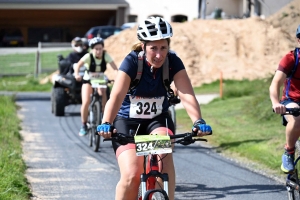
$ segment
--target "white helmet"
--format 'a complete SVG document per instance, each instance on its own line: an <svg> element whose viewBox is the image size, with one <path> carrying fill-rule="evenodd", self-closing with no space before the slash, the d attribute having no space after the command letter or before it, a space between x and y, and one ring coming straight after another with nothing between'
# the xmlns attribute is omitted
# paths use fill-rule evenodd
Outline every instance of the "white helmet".
<svg viewBox="0 0 300 200"><path fill-rule="evenodd" d="M150 17L139 24L137 32L137 38L141 41L152 41L164 39L172 37L173 33L171 25L165 20L163 18L159 17Z"/></svg>
<svg viewBox="0 0 300 200"><path fill-rule="evenodd" d="M100 44L102 44L103 48L104 46L104 40L100 37L95 37L89 40L89 45L91 48L92 49L93 49L95 45Z"/></svg>

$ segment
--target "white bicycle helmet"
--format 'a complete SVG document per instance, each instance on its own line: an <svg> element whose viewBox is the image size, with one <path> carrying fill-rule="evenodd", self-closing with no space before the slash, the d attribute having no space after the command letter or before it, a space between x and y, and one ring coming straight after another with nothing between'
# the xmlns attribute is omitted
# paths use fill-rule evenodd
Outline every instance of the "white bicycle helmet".
<svg viewBox="0 0 300 200"><path fill-rule="evenodd" d="M171 26L167 21L160 17L150 17L139 24L137 32L137 38L141 41L153 41L157 40L166 39L172 37L173 35L172 27Z"/></svg>
<svg viewBox="0 0 300 200"><path fill-rule="evenodd" d="M103 48L104 46L104 40L100 37L95 37L90 40L89 41L89 46L93 49L95 45L100 44L102 44Z"/></svg>

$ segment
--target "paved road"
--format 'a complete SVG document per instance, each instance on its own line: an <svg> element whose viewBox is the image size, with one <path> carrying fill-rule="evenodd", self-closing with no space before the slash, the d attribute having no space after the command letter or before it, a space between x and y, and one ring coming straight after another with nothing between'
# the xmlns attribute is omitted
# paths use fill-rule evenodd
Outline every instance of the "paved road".
<svg viewBox="0 0 300 200"><path fill-rule="evenodd" d="M34 195L33 199L49 199L72 200L76 199L103 200L110 200L114 199L114 194L115 186L119 178L119 173L115 157L110 142L102 143L100 152L96 153L88 146L88 138L78 136L78 132L80 124L80 107L75 105L66 107L66 116L62 117L56 117L52 115L49 99L45 98L22 98L19 95L17 103L20 107L18 114L22 120L22 129L21 133L24 139L23 145L24 155L24 159L28 167L26 175L31 185ZM259 199L268 200L279 200L286 199L286 193L284 185L274 180L248 170L242 167L237 163L223 157L216 153L213 149L202 144L196 144L188 146L176 146L174 156L177 183L176 190L176 200L188 200L195 199L199 200L216 199L222 199L231 200L236 199L255 200Z"/></svg>

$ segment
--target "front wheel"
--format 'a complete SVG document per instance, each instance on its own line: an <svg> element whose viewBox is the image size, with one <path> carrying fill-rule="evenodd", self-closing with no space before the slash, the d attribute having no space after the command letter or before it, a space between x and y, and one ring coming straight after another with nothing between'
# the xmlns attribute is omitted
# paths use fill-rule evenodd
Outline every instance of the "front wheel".
<svg viewBox="0 0 300 200"><path fill-rule="evenodd" d="M100 124L101 120L102 116L101 118L102 113L101 111L102 107L101 106L101 102L99 101L95 101L94 105L92 106L93 110L93 120L91 130L91 135L93 140L92 143L94 144L92 144L94 148L92 149L96 152L98 152L100 145L100 135L96 134L96 127Z"/></svg>
<svg viewBox="0 0 300 200"><path fill-rule="evenodd" d="M92 97L91 102L95 102L89 108L89 114L88 118L89 128L89 146L92 147L95 152L98 152L100 145L100 135L96 134L96 127L100 124L101 120L101 114L102 116L101 109L101 102L100 102L96 100L95 101L92 99L96 97Z"/></svg>
<svg viewBox="0 0 300 200"><path fill-rule="evenodd" d="M151 200L165 200L165 198L162 193L158 192L155 192L152 196Z"/></svg>
<svg viewBox="0 0 300 200"><path fill-rule="evenodd" d="M175 106L173 105L171 105L168 110L170 117L171 117L174 124L175 130L173 131L176 131L176 124L177 126L176 121L176 115ZM174 133L175 135L175 132Z"/></svg>

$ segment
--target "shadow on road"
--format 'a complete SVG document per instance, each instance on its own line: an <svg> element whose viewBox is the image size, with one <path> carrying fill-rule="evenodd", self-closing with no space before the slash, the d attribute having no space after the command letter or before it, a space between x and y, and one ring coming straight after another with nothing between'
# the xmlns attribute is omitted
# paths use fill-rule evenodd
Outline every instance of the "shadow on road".
<svg viewBox="0 0 300 200"><path fill-rule="evenodd" d="M266 194L282 192L286 190L285 189L284 186L280 185L242 185L223 187L218 188L206 187L207 186L203 184L187 183L177 183L176 186L176 199L195 199L201 197L201 199L216 199L225 198L230 195L230 199L239 199L237 196L241 195L250 194L248 195L261 194L267 193Z"/></svg>

